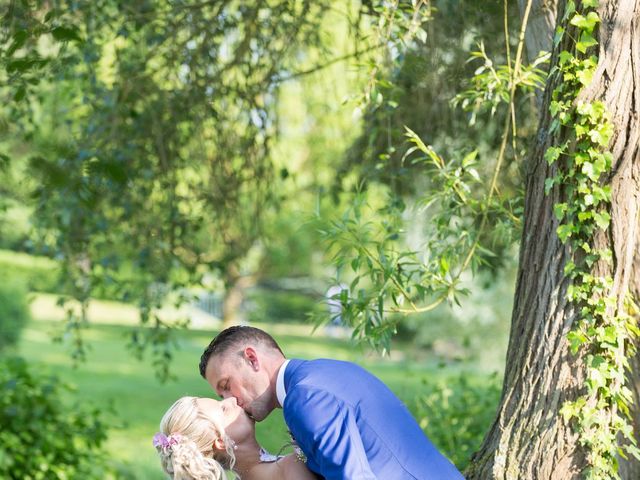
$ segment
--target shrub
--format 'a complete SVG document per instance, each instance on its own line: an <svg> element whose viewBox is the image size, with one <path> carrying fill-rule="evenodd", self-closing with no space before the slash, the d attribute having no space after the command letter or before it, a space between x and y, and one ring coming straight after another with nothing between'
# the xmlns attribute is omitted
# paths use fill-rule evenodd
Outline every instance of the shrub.
<svg viewBox="0 0 640 480"><path fill-rule="evenodd" d="M20 284L14 283L0 283L0 352L4 351L8 347L15 345L19 339L21 333L29 318L29 310L25 291Z"/></svg>
<svg viewBox="0 0 640 480"><path fill-rule="evenodd" d="M414 407L416 417L432 442L462 471L468 464L471 456L479 447L494 418L500 398L501 388L500 379L496 373L488 377L474 378L468 373L462 373L457 376L445 378L432 383L424 379L425 389L428 393L418 398Z"/></svg>
<svg viewBox="0 0 640 480"><path fill-rule="evenodd" d="M61 396L67 386L54 377L41 378L31 373L23 359L9 358L0 361L0 455L0 478L25 480L104 479L108 470L106 460L101 451L101 447L106 438L106 428L99 411L82 406L69 407L63 403Z"/></svg>
<svg viewBox="0 0 640 480"><path fill-rule="evenodd" d="M0 203L0 248L5 249L21 249L28 243L30 226L29 220L30 212L28 208L14 201L5 198Z"/></svg>
<svg viewBox="0 0 640 480"><path fill-rule="evenodd" d="M29 291L34 291L56 293L64 293L60 279L60 269L58 265L55 261L45 257L35 256L24 253L4 250L0 250L0 271L7 282L24 284Z"/></svg>
<svg viewBox="0 0 640 480"><path fill-rule="evenodd" d="M323 306L319 301L307 295L294 291L284 291L260 289L254 289L248 296L248 322L301 323L307 321L310 314L317 312L322 310Z"/></svg>

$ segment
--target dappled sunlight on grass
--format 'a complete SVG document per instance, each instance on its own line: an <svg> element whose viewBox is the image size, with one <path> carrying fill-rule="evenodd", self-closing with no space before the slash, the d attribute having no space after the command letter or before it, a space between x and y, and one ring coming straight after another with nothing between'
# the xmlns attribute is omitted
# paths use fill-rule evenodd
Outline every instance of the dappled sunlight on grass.
<svg viewBox="0 0 640 480"><path fill-rule="evenodd" d="M59 265L56 261L44 256L37 256L25 253L9 250L0 249L0 262L30 268L36 268L55 269L59 267Z"/></svg>
<svg viewBox="0 0 640 480"><path fill-rule="evenodd" d="M89 303L87 315L90 324L121 325L135 326L139 324L140 316L138 309L132 305L112 301L92 299ZM58 305L60 295L45 293L30 293L30 300L31 315L36 320L46 321L55 320L64 320L66 316L65 309ZM185 306L179 309L172 307L166 307L159 310L158 315L164 321L171 322L182 321L186 319L196 322L199 327L214 328L219 327L220 320L190 306ZM80 311L78 301L69 300L64 308L71 308L77 315Z"/></svg>

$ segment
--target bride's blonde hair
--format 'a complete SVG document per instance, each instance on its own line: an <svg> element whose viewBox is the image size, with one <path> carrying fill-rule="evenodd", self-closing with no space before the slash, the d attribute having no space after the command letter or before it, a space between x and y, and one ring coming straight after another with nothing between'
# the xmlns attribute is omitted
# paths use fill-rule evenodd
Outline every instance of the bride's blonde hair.
<svg viewBox="0 0 640 480"><path fill-rule="evenodd" d="M164 446L160 445L156 447L160 457L163 470L174 480L226 480L225 469L232 469L235 463L235 456L233 450L233 441L228 437L219 423L200 410L197 403L197 397L182 397L171 406L160 421L160 432L171 440ZM220 438L224 440L226 451L221 453L213 448L214 441Z"/></svg>

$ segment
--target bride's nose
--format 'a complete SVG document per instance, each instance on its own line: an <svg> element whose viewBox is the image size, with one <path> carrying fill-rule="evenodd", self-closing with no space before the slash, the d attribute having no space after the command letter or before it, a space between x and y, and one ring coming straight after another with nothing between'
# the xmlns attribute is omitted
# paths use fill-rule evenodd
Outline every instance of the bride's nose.
<svg viewBox="0 0 640 480"><path fill-rule="evenodd" d="M231 396L223 400L223 402L224 402L231 406L237 406L237 400L236 398Z"/></svg>

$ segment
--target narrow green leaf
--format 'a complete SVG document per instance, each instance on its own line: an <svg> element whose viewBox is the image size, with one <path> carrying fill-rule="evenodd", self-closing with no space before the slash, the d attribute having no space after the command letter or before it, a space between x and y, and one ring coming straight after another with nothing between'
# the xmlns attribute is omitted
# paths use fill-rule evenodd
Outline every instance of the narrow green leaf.
<svg viewBox="0 0 640 480"><path fill-rule="evenodd" d="M23 85L20 85L14 94L14 101L19 102L23 100L25 98L26 94L26 87L23 83Z"/></svg>
<svg viewBox="0 0 640 480"><path fill-rule="evenodd" d="M569 18L576 10L575 0L568 0L565 7L565 13L563 19L565 20Z"/></svg>
<svg viewBox="0 0 640 480"><path fill-rule="evenodd" d="M449 271L449 263L445 256L440 257L440 272L442 276L446 275Z"/></svg>
<svg viewBox="0 0 640 480"><path fill-rule="evenodd" d="M428 153L429 149L415 132L405 125L405 136L409 138L409 140L415 144L418 149L424 153Z"/></svg>
<svg viewBox="0 0 640 480"><path fill-rule="evenodd" d="M76 27L71 27L59 26L51 30L51 33L56 40L61 41L81 41L78 31Z"/></svg>
<svg viewBox="0 0 640 480"><path fill-rule="evenodd" d="M8 155L1 153L0 154L0 170L6 170L6 169L9 165L10 161L10 157Z"/></svg>
<svg viewBox="0 0 640 480"><path fill-rule="evenodd" d="M553 42L555 47L557 47L561 41L564 35L565 29L562 27L558 26L555 31Z"/></svg>

